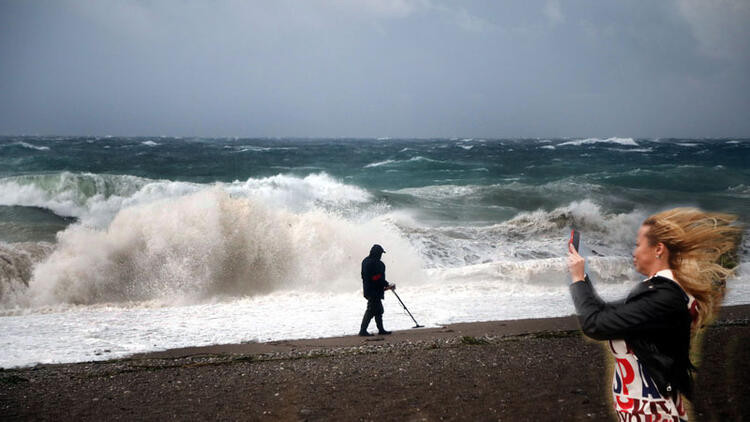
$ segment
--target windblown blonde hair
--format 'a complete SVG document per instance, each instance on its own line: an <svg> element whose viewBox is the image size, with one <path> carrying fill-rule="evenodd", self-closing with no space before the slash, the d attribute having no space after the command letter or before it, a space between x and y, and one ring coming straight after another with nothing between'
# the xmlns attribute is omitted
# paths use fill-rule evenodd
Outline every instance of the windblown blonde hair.
<svg viewBox="0 0 750 422"><path fill-rule="evenodd" d="M716 313L724 297L726 280L733 275L737 265L737 249L741 238L742 228L736 224L737 216L729 214L704 212L696 208L675 208L652 215L644 221L643 225L650 227L646 234L651 245L664 244L669 252L669 264L680 286L698 301L698 317L693 326L697 329L709 321Z"/></svg>

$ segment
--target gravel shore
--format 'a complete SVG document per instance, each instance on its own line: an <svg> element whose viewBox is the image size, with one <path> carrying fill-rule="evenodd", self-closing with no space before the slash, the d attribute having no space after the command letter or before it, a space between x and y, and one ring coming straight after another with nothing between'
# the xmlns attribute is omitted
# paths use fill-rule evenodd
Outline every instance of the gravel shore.
<svg viewBox="0 0 750 422"><path fill-rule="evenodd" d="M583 338L573 317L455 324L441 328L417 329L368 338L354 336L334 338L214 346L171 350L104 362L50 365L0 370L0 420L297 420L509 420L614 420L611 410L609 355L601 344ZM697 397L692 407L694 420L750 420L750 330L750 304L724 308L719 319L705 331L697 379Z"/></svg>

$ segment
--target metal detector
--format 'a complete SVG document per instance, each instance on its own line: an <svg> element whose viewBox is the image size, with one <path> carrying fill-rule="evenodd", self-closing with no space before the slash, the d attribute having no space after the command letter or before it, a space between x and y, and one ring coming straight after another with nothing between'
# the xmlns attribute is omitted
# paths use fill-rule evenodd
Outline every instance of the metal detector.
<svg viewBox="0 0 750 422"><path fill-rule="evenodd" d="M406 311L414 322L415 322L415 326L411 328L419 328L424 327L423 325L419 325L411 313L400 298L398 294L392 289L390 289L396 297Z"/></svg>

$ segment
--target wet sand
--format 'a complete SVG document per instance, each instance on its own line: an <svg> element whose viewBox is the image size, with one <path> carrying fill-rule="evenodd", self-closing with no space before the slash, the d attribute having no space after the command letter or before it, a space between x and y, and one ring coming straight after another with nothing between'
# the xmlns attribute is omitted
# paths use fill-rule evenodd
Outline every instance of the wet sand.
<svg viewBox="0 0 750 422"><path fill-rule="evenodd" d="M187 348L146 354L118 360L71 364L43 365L28 368L0 370L0 420L310 420L428 420L615 420L611 411L609 355L601 343L588 340L580 334L575 317L455 324L440 328L415 329L367 338L356 336ZM693 420L750 420L750 305L725 307L716 322L704 332L698 373L696 399L692 406Z"/></svg>

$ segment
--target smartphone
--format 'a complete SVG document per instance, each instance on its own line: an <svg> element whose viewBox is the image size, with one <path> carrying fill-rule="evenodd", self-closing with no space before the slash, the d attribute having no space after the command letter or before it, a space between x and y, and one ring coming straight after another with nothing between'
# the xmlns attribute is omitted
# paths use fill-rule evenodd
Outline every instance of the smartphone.
<svg viewBox="0 0 750 422"><path fill-rule="evenodd" d="M576 231L578 230L573 229L571 232L569 243L573 245L573 246L578 253L579 250L580 236L580 232Z"/></svg>

